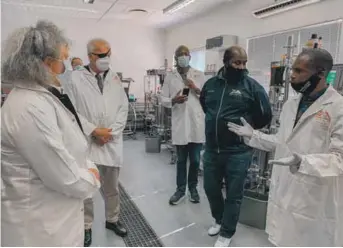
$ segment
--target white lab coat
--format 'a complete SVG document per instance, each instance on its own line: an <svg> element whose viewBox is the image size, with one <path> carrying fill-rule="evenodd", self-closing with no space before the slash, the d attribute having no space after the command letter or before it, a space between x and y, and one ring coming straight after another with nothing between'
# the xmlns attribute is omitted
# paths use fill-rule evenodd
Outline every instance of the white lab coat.
<svg viewBox="0 0 343 248"><path fill-rule="evenodd" d="M2 108L1 175L3 184L1 195L1 240L2 246L19 246L23 247L52 246L58 247L65 246L83 246L84 238L84 222L83 203L84 199L92 197L98 190L100 183L88 169L97 167L87 157L88 144L74 117L55 96L41 86L29 87L22 86L13 88Z"/></svg>
<svg viewBox="0 0 343 248"><path fill-rule="evenodd" d="M281 126L277 135L268 135L255 131L249 145L269 152L276 148L275 159L291 156L293 151L303 155L303 160L297 173L291 174L289 167L274 165L272 173L267 219L267 232L272 243L278 246L293 246L312 247L325 246L330 247L334 246L343 247L343 97L336 92L333 88L329 87L325 93L313 103L300 119L297 125L293 128L301 96L300 95L286 102L283 108L280 119Z"/></svg>
<svg viewBox="0 0 343 248"><path fill-rule="evenodd" d="M71 99L77 111L81 115L80 119L85 132L89 139L90 149L90 157L94 163L101 165L115 167L121 167L123 164L123 130L125 129L128 113L128 99L118 75L111 70L107 74L104 82L103 95L101 93L94 75L86 69L73 71L71 77L72 79L68 87L63 87L65 91ZM113 140L103 146L100 146L91 140L90 135L96 127L112 128Z"/></svg>
<svg viewBox="0 0 343 248"><path fill-rule="evenodd" d="M191 90L189 94L188 101L182 104L176 104L172 107L172 100L180 90L182 95L182 89L186 87L179 73L175 70L166 75L162 89L161 96L161 100L164 107L172 108L172 141L174 145L185 145L189 143L205 143L205 117L199 101L199 97ZM187 74L187 78L192 80L199 89L201 90L205 82L205 77L203 73L192 68L191 67Z"/></svg>

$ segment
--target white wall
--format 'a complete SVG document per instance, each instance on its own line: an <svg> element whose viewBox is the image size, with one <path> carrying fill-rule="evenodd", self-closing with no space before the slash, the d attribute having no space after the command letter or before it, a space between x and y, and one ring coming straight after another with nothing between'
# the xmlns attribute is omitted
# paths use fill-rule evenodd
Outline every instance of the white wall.
<svg viewBox="0 0 343 248"><path fill-rule="evenodd" d="M34 24L37 19L48 19L54 22L60 27L65 30L67 36L71 39L72 43L71 56L78 56L87 62L86 45L88 40L92 38L99 37L107 39L111 43L112 49L112 66L115 71L119 72L123 72L123 76L132 78L136 81L131 84L130 92L136 95L140 100L144 97L143 86L143 80L147 69L160 68L164 62L164 31L147 27L139 26L136 24L125 21L103 21L97 24L95 20L64 18L53 16L46 17L31 11L26 11L12 7L10 9L3 5L2 8L2 21L1 40L5 40L10 32L17 28Z"/></svg>
<svg viewBox="0 0 343 248"><path fill-rule="evenodd" d="M221 35L236 35L240 37L239 44L246 47L246 38L251 37L304 26L341 18L343 17L343 0L326 0L321 3L312 5L274 16L262 20L254 18L251 13L252 10L272 4L275 0L235 0L233 2L212 12L187 22L168 29L166 35L166 58L171 59L175 49L179 44L184 44L190 47L191 49L205 46L205 39ZM343 32L342 32L340 56L340 61L343 62Z"/></svg>

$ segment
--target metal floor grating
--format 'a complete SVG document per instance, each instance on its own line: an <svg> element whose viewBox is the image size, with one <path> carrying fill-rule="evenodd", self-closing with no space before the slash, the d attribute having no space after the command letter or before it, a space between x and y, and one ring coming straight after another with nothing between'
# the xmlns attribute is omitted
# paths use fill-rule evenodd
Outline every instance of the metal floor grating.
<svg viewBox="0 0 343 248"><path fill-rule="evenodd" d="M121 184L119 184L119 188L121 201L121 213L120 218L122 222L128 231L128 235L123 239L127 247L162 247L164 246L159 239L154 231L145 218L136 205L132 200Z"/></svg>

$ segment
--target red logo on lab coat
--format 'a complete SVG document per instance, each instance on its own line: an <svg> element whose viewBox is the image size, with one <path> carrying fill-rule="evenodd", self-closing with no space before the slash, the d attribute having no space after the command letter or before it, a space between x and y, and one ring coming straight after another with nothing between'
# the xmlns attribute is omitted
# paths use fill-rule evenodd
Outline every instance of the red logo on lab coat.
<svg viewBox="0 0 343 248"><path fill-rule="evenodd" d="M330 114L326 111L320 110L322 111L320 111L315 115L315 119L319 122L325 127L327 128L330 124L331 120Z"/></svg>

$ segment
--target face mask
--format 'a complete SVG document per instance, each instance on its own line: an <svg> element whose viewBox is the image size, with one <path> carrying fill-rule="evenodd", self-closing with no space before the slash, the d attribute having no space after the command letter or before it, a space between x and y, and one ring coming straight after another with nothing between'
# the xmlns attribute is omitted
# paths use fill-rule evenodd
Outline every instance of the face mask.
<svg viewBox="0 0 343 248"><path fill-rule="evenodd" d="M67 75L65 74L59 74L55 76L57 77L56 78L62 83L64 83L68 81L67 79Z"/></svg>
<svg viewBox="0 0 343 248"><path fill-rule="evenodd" d="M321 79L317 74L314 74L307 80L303 82L297 83L291 83L292 88L296 91L296 92L301 93L304 95L308 95L312 93L317 86Z"/></svg>
<svg viewBox="0 0 343 248"><path fill-rule="evenodd" d="M65 73L67 69L67 64L70 62L67 60L63 60L63 67L60 73L59 72L60 75Z"/></svg>
<svg viewBox="0 0 343 248"><path fill-rule="evenodd" d="M82 70L83 68L83 66L79 65L78 65L74 67L74 70Z"/></svg>
<svg viewBox="0 0 343 248"><path fill-rule="evenodd" d="M103 72L108 70L110 65L110 57L104 57L106 58L101 58L97 59L96 63L96 67L99 68L97 69Z"/></svg>
<svg viewBox="0 0 343 248"><path fill-rule="evenodd" d="M62 64L62 68L61 71L57 72L53 72L50 68L51 73L55 75L62 75L64 74L66 70L66 66L65 64L66 62L62 60L56 59L55 60Z"/></svg>
<svg viewBox="0 0 343 248"><path fill-rule="evenodd" d="M238 69L231 66L225 66L224 72L227 79L238 80L242 78L247 72L247 70L245 69Z"/></svg>
<svg viewBox="0 0 343 248"><path fill-rule="evenodd" d="M190 58L189 56L181 56L177 58L178 67L179 65L181 68L185 68L189 66Z"/></svg>

